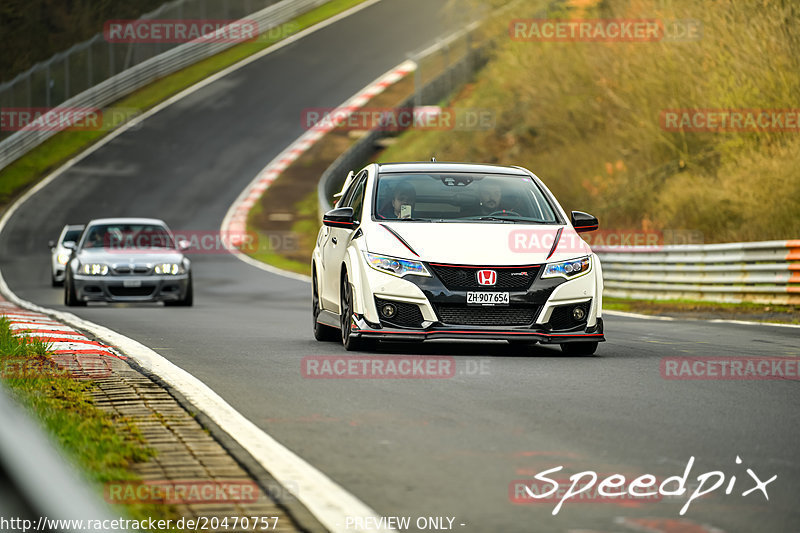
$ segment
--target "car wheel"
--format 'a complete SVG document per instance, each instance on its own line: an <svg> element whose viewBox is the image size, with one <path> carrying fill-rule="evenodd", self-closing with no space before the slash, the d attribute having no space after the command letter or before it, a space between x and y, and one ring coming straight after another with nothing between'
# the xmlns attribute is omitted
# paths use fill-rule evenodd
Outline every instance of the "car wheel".
<svg viewBox="0 0 800 533"><path fill-rule="evenodd" d="M314 269L312 276L312 315L314 336L317 341L334 341L338 339L338 333L335 328L322 324L317 321L319 315L321 311L316 271Z"/></svg>
<svg viewBox="0 0 800 533"><path fill-rule="evenodd" d="M51 286L54 287L58 287L63 286L64 282L56 279L55 276L51 275Z"/></svg>
<svg viewBox="0 0 800 533"><path fill-rule="evenodd" d="M84 301L78 300L73 284L71 280L68 275L65 277L64 290L64 301L65 305L69 307L81 306L85 306L88 304Z"/></svg>
<svg viewBox="0 0 800 533"><path fill-rule="evenodd" d="M358 338L352 336L351 319L353 312L353 296L351 287L346 272L342 275L342 285L340 293L341 304L340 308L341 312L340 317L342 344L347 351L353 351L362 350L368 348L369 344L366 340Z"/></svg>
<svg viewBox="0 0 800 533"><path fill-rule="evenodd" d="M563 353L567 355L584 356L593 355L598 347L599 342L575 342L573 343L564 343L560 345Z"/></svg>
<svg viewBox="0 0 800 533"><path fill-rule="evenodd" d="M186 293L183 299L175 301L169 301L165 302L165 306L179 306L188 307L193 305L193 281L190 275L189 279Z"/></svg>

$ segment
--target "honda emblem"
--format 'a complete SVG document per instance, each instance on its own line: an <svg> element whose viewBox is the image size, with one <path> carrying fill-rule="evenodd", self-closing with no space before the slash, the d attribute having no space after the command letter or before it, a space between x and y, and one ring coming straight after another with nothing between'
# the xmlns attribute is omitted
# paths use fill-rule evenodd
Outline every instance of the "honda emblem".
<svg viewBox="0 0 800 533"><path fill-rule="evenodd" d="M495 285L497 280L497 275L496 271L492 270L479 270L477 273L477 280L480 285L491 286Z"/></svg>

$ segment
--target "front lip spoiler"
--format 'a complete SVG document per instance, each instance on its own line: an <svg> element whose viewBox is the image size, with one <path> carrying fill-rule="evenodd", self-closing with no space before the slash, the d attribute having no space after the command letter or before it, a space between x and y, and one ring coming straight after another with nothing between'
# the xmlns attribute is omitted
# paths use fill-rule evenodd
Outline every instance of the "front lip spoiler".
<svg viewBox="0 0 800 533"><path fill-rule="evenodd" d="M597 333L592 332L588 333L576 332L553 333L512 329L474 328L458 326L448 327L432 327L422 330L408 330L397 328L387 328L377 327L365 321L362 317L354 316L352 333L355 337L389 340L418 340L441 339L477 339L500 340L522 340L544 344L557 344L571 342L604 342L605 338L601 328Z"/></svg>

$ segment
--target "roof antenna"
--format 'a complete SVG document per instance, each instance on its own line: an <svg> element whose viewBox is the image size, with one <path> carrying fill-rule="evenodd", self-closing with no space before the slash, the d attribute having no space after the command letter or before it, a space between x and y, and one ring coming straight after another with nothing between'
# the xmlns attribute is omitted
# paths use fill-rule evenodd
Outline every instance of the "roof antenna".
<svg viewBox="0 0 800 533"><path fill-rule="evenodd" d="M435 155L431 157L431 162L435 162L437 161Z"/></svg>

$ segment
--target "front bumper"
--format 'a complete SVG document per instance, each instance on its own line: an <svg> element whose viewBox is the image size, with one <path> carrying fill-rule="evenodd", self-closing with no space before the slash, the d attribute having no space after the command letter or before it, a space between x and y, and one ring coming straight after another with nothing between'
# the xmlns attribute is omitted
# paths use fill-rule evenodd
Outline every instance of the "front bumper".
<svg viewBox="0 0 800 533"><path fill-rule="evenodd" d="M602 319L598 318L595 325L582 331L565 332L560 333L544 330L514 328L447 326L441 324L433 325L421 330L383 327L379 324L372 324L366 321L363 316L353 315L352 335L357 337L386 340L421 340L444 339L470 339L501 340L534 342L544 344L556 344L576 342L605 342Z"/></svg>
<svg viewBox="0 0 800 533"><path fill-rule="evenodd" d="M379 272L367 266L362 272L360 301L356 303L352 320L352 334L357 337L392 340L465 339L484 339L518 341L552 344L605 341L601 312L602 302L601 287L597 281L600 271L594 268L585 275L573 279L555 278L542 278L538 264L518 269L527 270L530 282L527 286L497 290L509 293L509 305L485 307L466 305L467 293L473 289L455 286L434 271L430 277L410 276L400 278ZM388 318L381 310L388 303L396 307L396 317ZM580 321L572 318L575 307L581 307L585 313ZM518 276L509 270L509 279Z"/></svg>
<svg viewBox="0 0 800 533"><path fill-rule="evenodd" d="M139 302L178 301L185 298L189 283L189 274L174 276L76 276L72 279L78 301Z"/></svg>

